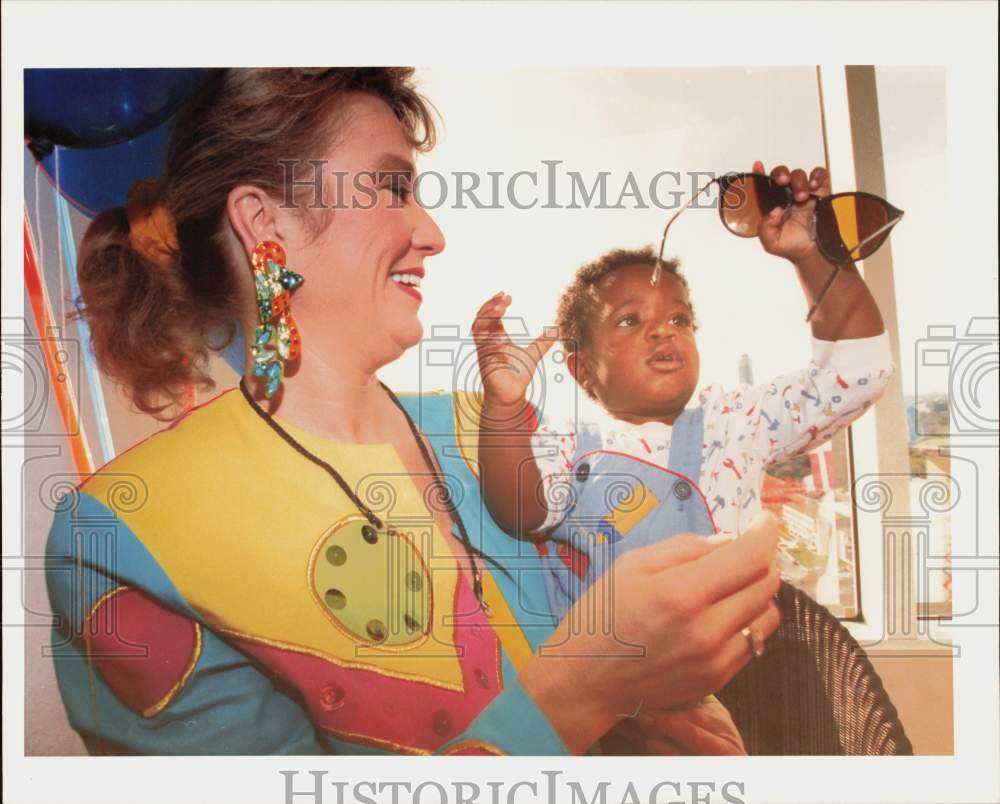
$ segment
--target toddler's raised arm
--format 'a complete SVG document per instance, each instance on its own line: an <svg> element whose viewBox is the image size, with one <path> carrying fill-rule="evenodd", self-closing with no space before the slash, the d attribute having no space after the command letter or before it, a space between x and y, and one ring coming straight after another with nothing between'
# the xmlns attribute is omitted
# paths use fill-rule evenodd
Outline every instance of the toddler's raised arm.
<svg viewBox="0 0 1000 804"><path fill-rule="evenodd" d="M484 394L479 426L480 481L488 508L498 524L510 533L520 536L538 530L546 520L547 510L539 494L540 475L532 449L532 436L537 426L537 414L525 396L533 374L544 355L555 342L554 335L547 333L523 347L513 344L503 327L502 316L512 300L509 295L499 292L481 307L472 326L472 333L476 344Z"/></svg>

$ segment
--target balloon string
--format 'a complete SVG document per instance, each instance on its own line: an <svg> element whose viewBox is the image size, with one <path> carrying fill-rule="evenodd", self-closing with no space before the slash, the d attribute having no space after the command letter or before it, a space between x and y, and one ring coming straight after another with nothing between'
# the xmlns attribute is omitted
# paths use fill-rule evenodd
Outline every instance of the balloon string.
<svg viewBox="0 0 1000 804"><path fill-rule="evenodd" d="M116 454L99 370L92 349L91 336L87 320L81 317L77 322L77 330L87 383L98 432L98 437L103 457L102 464L111 461ZM68 203L60 192L57 178L54 193L58 222L61 259L63 260L73 299L79 298L80 292L77 277L77 256ZM57 146L56 155L60 151Z"/></svg>
<svg viewBox="0 0 1000 804"><path fill-rule="evenodd" d="M59 348L62 341L52 319L51 310L38 265L28 215L25 209L23 239L25 286L33 311L38 338L49 374L52 389L77 472L81 475L88 476L93 473L93 462L78 413L78 409L69 374L72 365L67 365L69 354L65 347Z"/></svg>
<svg viewBox="0 0 1000 804"><path fill-rule="evenodd" d="M36 254L39 272L44 276L44 242L42 237L43 233L40 214L39 187L40 162L36 159L34 163L35 168L34 175L34 227L38 234L38 249Z"/></svg>
<svg viewBox="0 0 1000 804"><path fill-rule="evenodd" d="M61 229L61 217L59 218L60 234L57 240L59 275L59 324L62 329L66 322L66 300L62 269L64 264L63 245L63 239ZM54 162L54 189L57 209L55 214L59 217L58 200L60 196L60 147L55 145L53 154ZM36 226L41 230L41 221L36 218Z"/></svg>

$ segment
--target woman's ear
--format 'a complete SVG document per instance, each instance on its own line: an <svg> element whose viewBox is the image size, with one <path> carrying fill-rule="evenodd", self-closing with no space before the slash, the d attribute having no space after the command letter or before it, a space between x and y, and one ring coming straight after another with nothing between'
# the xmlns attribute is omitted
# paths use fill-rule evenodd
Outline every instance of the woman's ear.
<svg viewBox="0 0 1000 804"><path fill-rule="evenodd" d="M263 189L250 185L238 185L229 194L226 207L230 223L235 234L243 247L244 253L249 255L258 242L270 240L282 243L278 225L278 208L273 199Z"/></svg>

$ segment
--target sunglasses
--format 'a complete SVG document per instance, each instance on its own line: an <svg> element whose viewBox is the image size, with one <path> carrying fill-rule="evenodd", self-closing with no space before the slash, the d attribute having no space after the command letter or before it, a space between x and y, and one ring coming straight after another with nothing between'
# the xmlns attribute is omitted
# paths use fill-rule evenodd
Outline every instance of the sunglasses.
<svg viewBox="0 0 1000 804"><path fill-rule="evenodd" d="M881 247L893 228L905 214L880 197L864 192L847 192L821 197L810 195L816 202L813 212L813 229L818 250L835 267L808 313L806 321L810 320L841 269L853 265L855 261L867 258ZM720 188L718 209L723 226L738 237L757 237L761 221L776 208L787 209L794 204L794 194L790 187L779 185L768 175L756 173L728 173L705 184L669 219L664 230L651 284L656 286L662 273L662 261L668 230L677 217L713 184L718 183Z"/></svg>

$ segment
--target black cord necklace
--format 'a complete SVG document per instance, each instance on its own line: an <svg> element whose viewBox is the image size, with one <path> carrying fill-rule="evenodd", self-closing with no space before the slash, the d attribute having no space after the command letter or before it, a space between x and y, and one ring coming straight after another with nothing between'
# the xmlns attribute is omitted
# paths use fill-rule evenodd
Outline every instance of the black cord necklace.
<svg viewBox="0 0 1000 804"><path fill-rule="evenodd" d="M492 612L483 595L482 573L477 557L483 555L472 544L457 508L454 504L449 490L413 420L392 391L379 380L380 385L403 415L416 442L425 463L431 472L435 483L442 489L442 499L447 507L447 512L452 518L458 528L462 542L472 562L473 590L479 606L488 616L492 616ZM245 378L241 378L239 387L244 397L256 413L287 443L305 458L326 471L372 526L380 530L385 528L383 521L360 499L338 471L331 465L312 453L276 422L273 417L260 406L247 387Z"/></svg>

